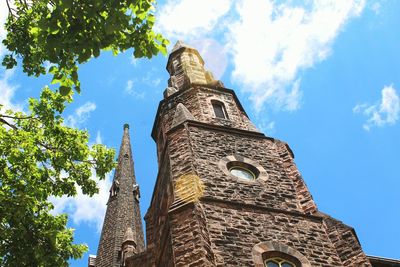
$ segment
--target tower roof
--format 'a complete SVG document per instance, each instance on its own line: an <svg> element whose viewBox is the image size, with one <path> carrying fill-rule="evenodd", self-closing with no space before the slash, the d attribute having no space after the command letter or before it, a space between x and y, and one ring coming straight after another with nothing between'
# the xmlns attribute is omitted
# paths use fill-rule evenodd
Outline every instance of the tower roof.
<svg viewBox="0 0 400 267"><path fill-rule="evenodd" d="M172 58L174 58L176 54L179 54L183 52L184 51L188 51L195 55L199 58L199 61L202 66L204 65L204 61L197 49L188 45L184 42L182 40L178 40L174 46L169 56L168 61L166 67L169 73L170 72L169 67Z"/></svg>
<svg viewBox="0 0 400 267"><path fill-rule="evenodd" d="M133 159L130 141L129 128L129 124L125 123L123 127L123 135L122 140L119 151L117 167L115 171L114 180L119 180L119 177L122 176L129 177L129 179L132 179L133 184L136 184L136 179L135 179L133 163Z"/></svg>
<svg viewBox="0 0 400 267"><path fill-rule="evenodd" d="M183 41L182 40L178 40L174 46L171 52L171 54L180 49L181 48L190 48L195 50L194 48L188 45Z"/></svg>
<svg viewBox="0 0 400 267"><path fill-rule="evenodd" d="M116 267L121 265L118 261L118 254L124 241L128 240L137 244L137 251L140 252L144 250L144 241L139 204L139 198L134 195L139 193L132 190L137 187L134 171L134 167L129 132L129 125L125 124L123 128L123 135L118 157L118 161L114 176L114 181L111 188L102 230L96 261L96 267Z"/></svg>

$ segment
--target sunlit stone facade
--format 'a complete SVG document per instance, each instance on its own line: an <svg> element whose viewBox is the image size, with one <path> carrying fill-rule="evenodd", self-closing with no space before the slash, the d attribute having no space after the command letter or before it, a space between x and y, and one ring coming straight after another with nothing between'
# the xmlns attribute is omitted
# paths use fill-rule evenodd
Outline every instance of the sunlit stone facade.
<svg viewBox="0 0 400 267"><path fill-rule="evenodd" d="M353 228L319 211L294 162L294 155L287 143L263 134L253 125L232 89L225 88L222 82L214 79L212 74L205 69L203 60L197 50L178 41L169 57L167 67L170 77L163 99L159 105L151 137L157 142L158 174L150 206L145 216L146 226L146 248L144 244L139 208L139 192L134 178L129 141L125 127L117 170L112 187L95 266L127 266L132 267L155 266L262 266L297 267L324 266L371 266L400 266L399 261L393 261L390 265L386 259L367 257L363 251Z"/></svg>

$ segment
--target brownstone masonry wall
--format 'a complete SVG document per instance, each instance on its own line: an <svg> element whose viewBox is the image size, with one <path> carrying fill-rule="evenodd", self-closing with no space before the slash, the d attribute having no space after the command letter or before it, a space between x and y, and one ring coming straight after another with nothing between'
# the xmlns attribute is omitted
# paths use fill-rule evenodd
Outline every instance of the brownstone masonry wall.
<svg viewBox="0 0 400 267"><path fill-rule="evenodd" d="M146 216L147 234L147 253L138 255L131 261L147 266L263 266L264 255L286 255L301 267L322 266L370 266L354 232L351 228L319 212L294 161L293 153L286 143L264 136L252 123L232 90L224 88L222 83L215 80L209 72L204 69L204 62L196 49L178 42L173 49L167 63L167 69L170 74L169 86L164 93L164 99L160 103L152 133L157 145L159 172L150 207ZM250 170L255 179L244 179L231 174L231 166L238 166Z"/></svg>

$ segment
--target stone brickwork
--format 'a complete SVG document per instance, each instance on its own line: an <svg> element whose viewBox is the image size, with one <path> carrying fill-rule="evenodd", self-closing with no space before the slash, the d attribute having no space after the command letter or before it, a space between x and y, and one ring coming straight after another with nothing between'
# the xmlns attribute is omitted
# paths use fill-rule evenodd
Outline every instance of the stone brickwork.
<svg viewBox="0 0 400 267"><path fill-rule="evenodd" d="M287 144L283 142L276 141L278 152L283 162L282 166L285 171L287 176L293 181L296 191L296 197L301 208L305 213L313 213L317 211L317 208L308 189L305 184L303 179L293 160L294 156L291 150Z"/></svg>
<svg viewBox="0 0 400 267"><path fill-rule="evenodd" d="M233 91L222 87L222 83L216 83L212 80L207 80L201 57L195 49L179 44L172 53L168 62L167 68L171 75L171 79L159 107L152 134L158 145L159 172L150 207L146 219L149 260L147 266L263 266L263 248L270 248L273 243L277 251L272 252L293 253L290 257L297 258L295 262L303 266L350 266L357 263L367 267L368 261L361 248L354 233L340 229L319 212L293 160L294 156L287 144L278 140L264 136L250 121ZM260 177L254 180L244 180L231 175L227 166L230 160L252 165ZM212 104L215 99L223 104L228 118L216 118ZM190 181L181 180L191 176Z"/></svg>
<svg viewBox="0 0 400 267"><path fill-rule="evenodd" d="M171 240L169 228L168 211L169 207L172 205L173 199L173 186L170 179L170 162L164 150L163 155L163 163L160 167L155 187L163 190L154 190L151 202L151 207L148 211L145 217L146 223L146 231L147 249L148 253L152 255L151 262L147 262L149 266L164 266L159 263L167 261L167 256L171 254Z"/></svg>
<svg viewBox="0 0 400 267"><path fill-rule="evenodd" d="M169 86L178 90L180 90L193 84L204 84L223 85L220 81L215 80L211 72L207 71L204 67L204 62L197 50L193 48L188 46L179 40L174 47L169 57L167 65L167 69L170 74L170 78L168 82Z"/></svg>
<svg viewBox="0 0 400 267"><path fill-rule="evenodd" d="M177 210L170 212L170 221L174 258L174 262L172 266L215 266L214 261L214 257L211 248L207 226L204 214L201 208L197 205L186 205Z"/></svg>
<svg viewBox="0 0 400 267"><path fill-rule="evenodd" d="M219 266L250 266L263 267L264 261L270 257L280 257L292 262L298 267L325 266L329 267L352 266L371 266L360 245L353 229L319 211L294 161L293 153L286 143L266 136L258 131L252 123L232 90L224 88L222 83L215 80L204 68L204 62L196 50L178 42L170 55L167 66L171 78L158 109L152 135L157 144L158 164L158 175L149 209L145 217L147 246L145 251L138 250L138 254L128 257L124 263L126 267ZM253 175L255 179L244 179L232 174L231 166L243 168ZM214 113L213 100L222 103L226 118L219 118ZM109 224L107 211L105 226ZM108 210L114 205L110 201ZM109 233L103 229L104 237ZM133 212L135 219L139 215Z"/></svg>
<svg viewBox="0 0 400 267"><path fill-rule="evenodd" d="M370 266L369 260L365 256L358 239L353 228L350 227L337 220L336 220L329 216L324 214L324 225L330 239L336 249L339 256L342 261L344 266Z"/></svg>
<svg viewBox="0 0 400 267"><path fill-rule="evenodd" d="M195 86L187 88L178 92L174 96L161 101L158 111L158 115L154 125L152 135L155 140L159 143L160 135L160 131L163 131L163 136L176 125L174 120L178 105L183 105L190 113L196 121L202 122L207 124L216 125L232 128L258 132L257 128L252 123L241 106L234 92L228 89L220 87L209 87L204 85L200 86L195 85ZM217 100L223 103L229 116L229 119L223 119L215 118L211 102L213 100Z"/></svg>
<svg viewBox="0 0 400 267"><path fill-rule="evenodd" d="M196 160L196 171L203 180L206 187L204 197L210 197L222 200L238 201L241 203L252 204L277 209L301 212L300 202L297 200L295 187L293 182L287 175L283 166L283 162L278 152L277 146L273 140L260 136L248 136L243 133L228 132L224 130L209 129L193 125L189 127L193 152L193 156ZM260 164L268 173L268 180L257 179L252 181L241 180L232 175L226 175L218 164L221 159L231 155L238 155L242 157L248 158ZM209 146L205 145L213 139L213 145Z"/></svg>
<svg viewBox="0 0 400 267"><path fill-rule="evenodd" d="M254 266L254 262L252 256L252 250L255 245L261 242L270 241L276 241L286 245L299 251L311 262L312 266L330 266L334 267L343 265L336 252L335 248L332 244L324 229L321 218L308 216L302 214L277 212L253 206L246 206L239 203L221 202L208 201L204 206L206 211L209 228L214 251L219 251L217 258L219 259L217 266Z"/></svg>
<svg viewBox="0 0 400 267"><path fill-rule="evenodd" d="M121 266L122 260L122 245L124 240L124 236L129 227L132 229L133 240L136 246L135 251L140 252L144 250L144 241L141 217L139 206L139 191L134 174L133 159L131 149L129 133L129 125L124 125L124 132L118 158L118 164L116 168L108 202L98 249L96 261L96 267L117 267Z"/></svg>

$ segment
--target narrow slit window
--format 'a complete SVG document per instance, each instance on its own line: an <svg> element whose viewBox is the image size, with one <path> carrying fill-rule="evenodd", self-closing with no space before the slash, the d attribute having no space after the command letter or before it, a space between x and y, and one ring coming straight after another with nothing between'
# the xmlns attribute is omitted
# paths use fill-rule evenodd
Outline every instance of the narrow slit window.
<svg viewBox="0 0 400 267"><path fill-rule="evenodd" d="M224 104L220 102L216 101L212 101L213 110L214 110L215 117L225 119L227 119L227 115Z"/></svg>
<svg viewBox="0 0 400 267"><path fill-rule="evenodd" d="M119 249L117 256L117 262L121 262L122 257L122 253Z"/></svg>

